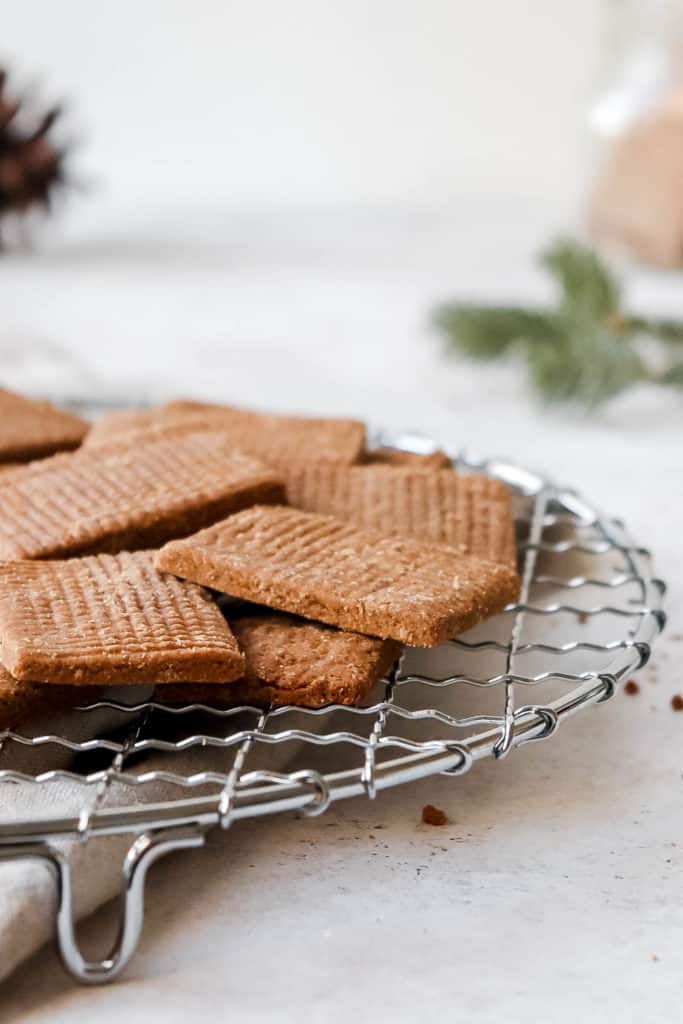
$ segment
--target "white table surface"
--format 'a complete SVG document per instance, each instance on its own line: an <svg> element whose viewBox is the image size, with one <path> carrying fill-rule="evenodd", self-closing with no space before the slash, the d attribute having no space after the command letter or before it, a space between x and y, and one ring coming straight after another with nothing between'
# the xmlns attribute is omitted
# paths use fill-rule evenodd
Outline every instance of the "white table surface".
<svg viewBox="0 0 683 1024"><path fill-rule="evenodd" d="M623 516L637 539L655 548L657 570L671 585L668 609L672 621L634 697L624 696L569 721L552 740L517 751L504 762L480 763L463 779L434 778L384 795L337 805L318 820L286 816L237 825L196 853L178 855L151 869L145 928L139 951L122 980L110 987L83 990L64 975L51 948L40 953L4 985L2 1020L42 1022L184 1021L190 1019L254 1021L420 1020L672 1021L679 1019L683 988L683 835L683 715L670 710L671 695L683 691L681 605L681 448L683 405L678 395L642 390L621 399L597 416L538 410L515 369L443 362L426 314L437 298L448 296L547 298L547 287L528 260L561 218L552 212L483 206L450 211L235 215L194 211L81 213L35 253L4 256L0 270L0 368L5 382L34 389L138 398L180 391L281 408L359 414L388 425L420 428L454 447L509 456L579 486L606 511ZM643 308L683 314L679 279L634 275L629 283L629 296ZM101 952L115 916L106 907L83 927L84 938ZM419 823L426 801L446 809L451 824L439 829Z"/></svg>

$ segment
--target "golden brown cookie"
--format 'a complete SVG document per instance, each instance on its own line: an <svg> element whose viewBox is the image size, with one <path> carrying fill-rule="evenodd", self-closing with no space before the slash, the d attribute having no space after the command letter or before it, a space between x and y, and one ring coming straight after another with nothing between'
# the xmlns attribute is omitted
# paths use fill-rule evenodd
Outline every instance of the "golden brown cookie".
<svg viewBox="0 0 683 1024"><path fill-rule="evenodd" d="M180 438L143 443L127 448L82 450L35 462L0 476L0 559L50 558L77 554L128 550L157 545L172 537L182 536L253 503L283 500L283 487L275 472L252 458L235 452L222 434L195 434Z"/></svg>
<svg viewBox="0 0 683 1024"><path fill-rule="evenodd" d="M224 432L234 447L259 458L270 465L277 466L302 458L350 463L356 461L362 452L365 441L365 428L361 422L347 419L325 419L260 413L231 407L190 401L175 401L149 410L111 413L100 418L93 426L87 441L88 447L133 442L148 437L174 437L201 430Z"/></svg>
<svg viewBox="0 0 683 1024"><path fill-rule="evenodd" d="M355 705L362 701L398 658L402 646L392 641L383 641L359 634L346 632L286 614L265 611L228 618L246 662L243 678L226 686L199 686L187 685L159 686L157 696L170 703L203 701L231 705L279 706L289 704L310 707L319 707L329 704Z"/></svg>
<svg viewBox="0 0 683 1024"><path fill-rule="evenodd" d="M513 566L517 563L510 492L504 484L484 475L458 475L451 469L426 472L409 468L384 465L340 466L318 463L303 463L289 466L285 473L289 504L305 511L331 515L348 524L390 535L413 537L425 541L447 544L469 555Z"/></svg>
<svg viewBox="0 0 683 1024"><path fill-rule="evenodd" d="M228 682L241 676L245 661L220 609L203 588L155 572L152 552L143 551L46 562L0 562L0 661L16 680L73 685L154 684L179 681Z"/></svg>
<svg viewBox="0 0 683 1024"><path fill-rule="evenodd" d="M0 388L0 462L22 462L47 456L59 451L78 448L89 429L90 424L76 415L58 409L49 402L33 400Z"/></svg>
<svg viewBox="0 0 683 1024"><path fill-rule="evenodd" d="M281 506L257 506L234 515L193 536L166 544L157 555L156 568L236 596L352 631L419 646L432 646L456 635L501 610L518 596L519 580L512 568L463 555L448 547L358 530L333 518Z"/></svg>

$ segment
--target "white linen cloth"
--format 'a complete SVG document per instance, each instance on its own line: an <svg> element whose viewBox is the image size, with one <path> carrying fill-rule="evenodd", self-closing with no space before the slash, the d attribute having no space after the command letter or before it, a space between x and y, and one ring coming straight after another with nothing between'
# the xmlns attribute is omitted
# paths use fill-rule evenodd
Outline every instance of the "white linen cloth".
<svg viewBox="0 0 683 1024"><path fill-rule="evenodd" d="M56 890L53 874L46 863L37 857L0 862L0 980L10 974L16 966L51 938L55 930ZM78 816L84 807L91 808L97 799L99 808L178 799L179 788L167 782L152 782L140 787L114 782L98 797L98 784L63 778L37 782L6 779L0 780L0 819L4 823L62 816ZM130 833L85 841L60 840L50 843L66 856L72 871L75 920L82 918L120 893L122 861L136 835ZM83 712L73 711L34 722L30 728L16 730L23 735L62 735L79 742L103 735L131 720L130 713L105 707L93 711ZM30 747L8 739L0 758L0 767L35 775L42 770L69 769L75 754L67 748L53 743ZM157 755L144 762L145 770L157 767L178 767L167 755ZM183 770L190 770L195 751L183 753ZM135 687L134 702L146 698L151 691ZM125 691L107 691L106 696L126 702ZM194 787L193 796L211 791L206 787Z"/></svg>
<svg viewBox="0 0 683 1024"><path fill-rule="evenodd" d="M88 783L72 778L43 779L38 782L0 778L0 822L78 816L85 810L161 802L221 793L218 783L197 784L188 789L163 780L130 785L111 773L102 793L98 782ZM0 861L0 982L55 934L56 908L56 882L48 865L38 858ZM136 838L135 832L96 838L53 840L49 844L69 860L73 893L73 917L76 922L121 893L123 863L126 853ZM97 737L127 738L140 718L130 712L106 706L88 711L69 711L34 722L16 732L26 736L58 735L80 742ZM74 752L53 743L30 747L9 739L0 755L0 767L35 776L40 772L73 768ZM207 768L206 752L200 744L175 753L148 751L133 765L123 762L126 774L165 769L186 777ZM285 771L299 744L292 742L277 747L269 746L259 756L272 771ZM134 706L152 697L152 689L147 687L122 687L106 689L101 698ZM222 735L255 727L258 716L252 712L214 721L216 733ZM229 773L241 741L211 755L211 769ZM167 737L164 727L147 724L143 736ZM109 949L97 950L96 959L106 958ZM215 728L208 723L197 727L213 734ZM314 721L307 726L314 730L322 725ZM112 763L115 754L104 752Z"/></svg>
<svg viewBox="0 0 683 1024"><path fill-rule="evenodd" d="M21 963L53 936L55 928L56 894L54 876L45 863L37 858L0 862L0 887L2 891L2 902L0 906L0 980L8 975ZM120 888L122 860L133 839L129 834L89 842L69 841L54 843L68 856L74 880L74 913L76 920L86 916L103 903L116 896ZM66 813L78 814L83 799L82 786L70 781L39 784L21 783L11 788L5 786L0 793L3 820L7 820L15 809L18 817L33 818L53 812L56 805ZM137 793L127 788L117 788L107 802L108 806L137 799ZM159 783L151 794L149 786L144 790L150 800L162 800L173 787Z"/></svg>

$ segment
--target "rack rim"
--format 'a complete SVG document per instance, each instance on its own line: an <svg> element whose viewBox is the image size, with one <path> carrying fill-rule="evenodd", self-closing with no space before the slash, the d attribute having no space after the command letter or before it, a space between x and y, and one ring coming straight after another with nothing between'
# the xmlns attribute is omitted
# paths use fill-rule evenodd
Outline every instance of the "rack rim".
<svg viewBox="0 0 683 1024"><path fill-rule="evenodd" d="M485 472L510 484L517 492L532 499L548 491L583 525L599 524L615 548L626 551L637 576L649 592L647 606L629 645L635 656L623 664L623 643L603 671L589 675L574 689L541 707L529 705L517 709L503 751L500 728L490 728L450 744L450 748L407 753L374 765L370 787L362 766L315 778L315 773L300 772L263 784L263 778L233 790L229 809L221 805L222 793L128 806L98 808L86 824L88 837L126 833L141 834L160 830L193 827L202 832L218 825L227 826L231 821L288 811L321 812L331 802L365 794L373 798L376 792L436 774L462 775L474 761L490 756L503 756L512 748L551 736L565 719L588 707L611 699L623 678L646 664L652 643L665 624L662 601L666 586L640 564L649 557L647 550L633 546L620 520L608 520L570 488L559 488L542 475L505 460L476 458L465 453L453 457L453 461L468 470ZM74 815L0 822L0 860L23 845L63 838L84 838L81 817ZM419 452L428 441L416 434L376 434L377 443ZM626 543L620 543L613 532L617 528L626 538ZM528 610L517 604L512 610Z"/></svg>

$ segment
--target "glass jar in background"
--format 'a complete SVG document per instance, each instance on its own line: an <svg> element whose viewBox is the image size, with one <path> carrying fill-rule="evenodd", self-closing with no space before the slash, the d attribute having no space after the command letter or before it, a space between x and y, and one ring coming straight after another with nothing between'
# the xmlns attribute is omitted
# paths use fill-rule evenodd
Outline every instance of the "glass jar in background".
<svg viewBox="0 0 683 1024"><path fill-rule="evenodd" d="M624 252L637 261L653 266L674 267L683 266L683 0L611 0L607 10L603 65L599 85L589 112L589 125L593 141L595 171L588 201L589 228L596 240Z"/></svg>

